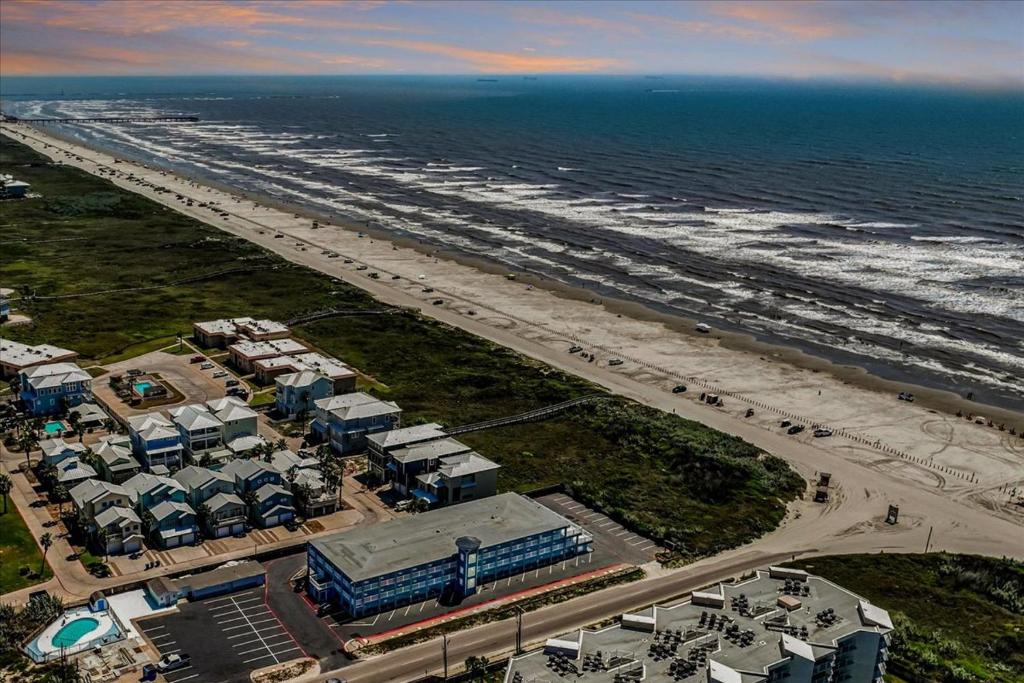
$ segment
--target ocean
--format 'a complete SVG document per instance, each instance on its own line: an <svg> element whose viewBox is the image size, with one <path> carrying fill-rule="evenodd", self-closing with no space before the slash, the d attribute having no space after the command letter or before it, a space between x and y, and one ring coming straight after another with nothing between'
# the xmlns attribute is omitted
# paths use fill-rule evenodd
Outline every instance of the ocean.
<svg viewBox="0 0 1024 683"><path fill-rule="evenodd" d="M0 85L3 111L20 116L196 115L197 124L63 125L61 132L130 157L401 235L530 271L609 297L626 299L869 370L886 378L948 389L981 401L1024 410L1024 93L674 77L392 77L7 78Z"/></svg>

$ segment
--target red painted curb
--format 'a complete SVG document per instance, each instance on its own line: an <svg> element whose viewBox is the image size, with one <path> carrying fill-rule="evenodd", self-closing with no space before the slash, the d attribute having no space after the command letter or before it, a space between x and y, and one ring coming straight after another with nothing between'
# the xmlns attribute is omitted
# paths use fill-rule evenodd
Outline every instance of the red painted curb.
<svg viewBox="0 0 1024 683"><path fill-rule="evenodd" d="M499 597L474 605L458 609L433 617L358 639L364 645L388 639L392 634L420 629L429 624L444 621L465 613L476 611L484 611L498 604L513 601L524 596L542 593L555 588L591 578L599 574L608 573L633 566L622 563L599 568L586 573L569 577L526 589L504 596Z"/></svg>

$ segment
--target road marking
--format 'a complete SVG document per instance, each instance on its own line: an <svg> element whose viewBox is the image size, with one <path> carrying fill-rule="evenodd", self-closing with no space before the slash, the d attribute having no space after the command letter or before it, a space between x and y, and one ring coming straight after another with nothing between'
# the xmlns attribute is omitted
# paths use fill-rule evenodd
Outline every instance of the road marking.
<svg viewBox="0 0 1024 683"><path fill-rule="evenodd" d="M189 679L195 678L199 676L199 674L197 673L186 677L174 679L175 680L171 683L179 683L182 681L191 680Z"/></svg>
<svg viewBox="0 0 1024 683"><path fill-rule="evenodd" d="M403 616L407 616L412 606L413 605L409 605L403 614Z"/></svg>
<svg viewBox="0 0 1024 683"><path fill-rule="evenodd" d="M259 596L255 596L245 600L236 601L235 605L236 604L243 604L249 602L257 601L263 599Z"/></svg>
<svg viewBox="0 0 1024 683"><path fill-rule="evenodd" d="M247 650L236 652L235 654L239 655L239 656L266 649L266 647L261 645L261 646Z"/></svg>
<svg viewBox="0 0 1024 683"><path fill-rule="evenodd" d="M601 524L597 524L598 528L601 528L609 526L615 524L615 522L611 520L608 520L608 521Z"/></svg>
<svg viewBox="0 0 1024 683"><path fill-rule="evenodd" d="M630 541L629 542L631 545L636 546L642 545L648 542L645 539L639 538L636 542Z"/></svg>
<svg viewBox="0 0 1024 683"><path fill-rule="evenodd" d="M255 638L249 641L244 641L233 645L235 648L247 645L252 643L257 642L258 638ZM247 635L255 635L252 633L248 633L250 634L244 634Z"/></svg>
<svg viewBox="0 0 1024 683"><path fill-rule="evenodd" d="M232 596L217 598L201 602L200 604L208 605L225 601L230 600Z"/></svg>
<svg viewBox="0 0 1024 683"><path fill-rule="evenodd" d="M274 661L279 663L279 661L273 653L268 651L268 654L257 657L251 658L252 659L243 660L243 663L247 663L260 660L265 658L272 657L276 660Z"/></svg>
<svg viewBox="0 0 1024 683"><path fill-rule="evenodd" d="M162 655L167 655L174 654L181 651L180 647L179 649L169 650L163 650L159 653Z"/></svg>
<svg viewBox="0 0 1024 683"><path fill-rule="evenodd" d="M243 616L241 617L237 617L233 618L215 622L217 625L234 622L235 621L243 620L245 617Z"/></svg>
<svg viewBox="0 0 1024 683"><path fill-rule="evenodd" d="M625 530L623 530L623 531L616 534L616 536L622 536L628 534L629 532Z"/></svg>
<svg viewBox="0 0 1024 683"><path fill-rule="evenodd" d="M147 629L143 629L144 633L148 634L153 631L159 630L166 629L166 625L161 625L157 626L154 626Z"/></svg>
<svg viewBox="0 0 1024 683"><path fill-rule="evenodd" d="M281 650L275 651L275 654L278 655L284 654L284 653L300 649L297 645L292 647L285 650Z"/></svg>
<svg viewBox="0 0 1024 683"><path fill-rule="evenodd" d="M266 643L256 630L254 629L256 628L253 629L258 638L266 645ZM271 652L271 656L275 659L275 663L280 663L276 656L274 656Z"/></svg>

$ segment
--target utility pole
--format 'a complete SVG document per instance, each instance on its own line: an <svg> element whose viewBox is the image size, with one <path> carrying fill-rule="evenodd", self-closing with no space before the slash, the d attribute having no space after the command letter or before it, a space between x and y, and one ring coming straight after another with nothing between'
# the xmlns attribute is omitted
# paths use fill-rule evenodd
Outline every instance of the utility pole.
<svg viewBox="0 0 1024 683"><path fill-rule="evenodd" d="M927 538L924 553L928 553L930 545L931 537L932 539L933 526L930 526Z"/></svg>
<svg viewBox="0 0 1024 683"><path fill-rule="evenodd" d="M443 634L442 646L443 654L443 677L446 682L448 678L448 638L447 634Z"/></svg>
<svg viewBox="0 0 1024 683"><path fill-rule="evenodd" d="M517 655L522 654L522 619L524 611L521 606L515 605L517 624L515 648L515 654Z"/></svg>

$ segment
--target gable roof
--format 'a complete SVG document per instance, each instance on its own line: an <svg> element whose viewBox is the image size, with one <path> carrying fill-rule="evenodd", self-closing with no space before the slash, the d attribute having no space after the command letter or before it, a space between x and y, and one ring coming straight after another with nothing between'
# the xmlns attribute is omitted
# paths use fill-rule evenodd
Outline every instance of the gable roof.
<svg viewBox="0 0 1024 683"><path fill-rule="evenodd" d="M141 520L135 512L129 508L118 506L113 506L104 510L96 516L95 521L101 527L106 527L115 522L120 526L123 526L124 522L133 522L141 524Z"/></svg>
<svg viewBox="0 0 1024 683"><path fill-rule="evenodd" d="M206 402L206 406L215 413L233 405L238 406L247 406L246 402L236 396L225 396L218 399L213 399Z"/></svg>
<svg viewBox="0 0 1024 683"><path fill-rule="evenodd" d="M89 479L73 487L69 492L76 505L81 508L107 493L123 495L130 498L130 494L127 489L120 485L96 479Z"/></svg>
<svg viewBox="0 0 1024 683"><path fill-rule="evenodd" d="M436 423L427 423L368 435L367 440L382 451L386 451L420 442L443 438L447 436L441 425Z"/></svg>
<svg viewBox="0 0 1024 683"><path fill-rule="evenodd" d="M73 363L64 362L33 366L22 371L26 378L29 385L35 388L43 388L59 386L65 383L85 381L91 383L92 376Z"/></svg>
<svg viewBox="0 0 1024 683"><path fill-rule="evenodd" d="M227 505L233 505L243 507L245 504L239 496L233 493L219 492L204 502L209 507L211 512L215 512Z"/></svg>
<svg viewBox="0 0 1024 683"><path fill-rule="evenodd" d="M262 503L274 496L282 493L291 499L292 494L281 486L276 484L268 483L260 487L256 492L256 497L259 502Z"/></svg>
<svg viewBox="0 0 1024 683"><path fill-rule="evenodd" d="M172 412L173 419L176 424L188 431L221 427L223 423L203 405L198 404L194 405L185 406Z"/></svg>
<svg viewBox="0 0 1024 683"><path fill-rule="evenodd" d="M195 515L194 511L188 504L166 500L149 509L158 522L174 514L182 514Z"/></svg>
<svg viewBox="0 0 1024 683"><path fill-rule="evenodd" d="M401 409L396 403L389 401L383 401L363 392L357 392L325 398L315 401L316 408L332 414L342 420L357 419L389 414L400 413Z"/></svg>
<svg viewBox="0 0 1024 683"><path fill-rule="evenodd" d="M171 478L180 484L188 491L202 487L214 481L218 481L233 484L233 478L229 475L225 473L194 465L191 465L176 472Z"/></svg>
<svg viewBox="0 0 1024 683"><path fill-rule="evenodd" d="M279 475L276 469L261 460L253 458L249 459L245 458L238 458L228 463L221 471L233 477L240 478L244 480L265 472L270 472Z"/></svg>
<svg viewBox="0 0 1024 683"><path fill-rule="evenodd" d="M140 472L124 482L123 486L133 500L137 500L142 495L144 495L161 486L178 491L185 492L185 488L179 482L172 478L160 476L144 472Z"/></svg>

